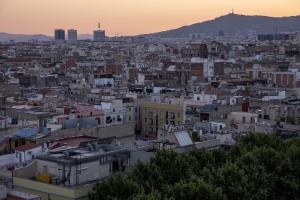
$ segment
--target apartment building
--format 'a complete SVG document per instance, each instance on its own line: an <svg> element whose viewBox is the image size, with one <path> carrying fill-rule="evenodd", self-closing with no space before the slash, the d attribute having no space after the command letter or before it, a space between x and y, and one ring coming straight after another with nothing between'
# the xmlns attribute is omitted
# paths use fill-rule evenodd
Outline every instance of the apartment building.
<svg viewBox="0 0 300 200"><path fill-rule="evenodd" d="M175 126L176 125L183 124L184 122L184 107L183 100L177 99L172 99L174 98L170 99L165 99L165 102L142 102L141 105L141 113L142 131L142 135L155 136L157 135L158 129L162 126L166 124Z"/></svg>
<svg viewBox="0 0 300 200"><path fill-rule="evenodd" d="M15 170L13 180L14 188L19 191L28 192L40 195L44 199L61 199L65 200L78 199L88 199L88 193L96 183L98 179L112 175L119 171L124 171L129 164L130 155L130 151L124 148L112 145L91 143L89 143L84 147L68 150L51 152L49 155L37 156L36 161L22 168Z"/></svg>

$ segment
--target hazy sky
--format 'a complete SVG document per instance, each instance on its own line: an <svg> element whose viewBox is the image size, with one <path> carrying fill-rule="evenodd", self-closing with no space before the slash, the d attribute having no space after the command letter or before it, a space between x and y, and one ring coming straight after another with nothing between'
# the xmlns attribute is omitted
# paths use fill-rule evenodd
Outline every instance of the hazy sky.
<svg viewBox="0 0 300 200"><path fill-rule="evenodd" d="M181 26L212 19L219 16L228 14L233 7L235 14L278 16L276 17L300 15L300 0L0 0L0 32L32 34L35 33L53 35L53 30L57 28L69 29L72 28L77 29L79 34L86 33L91 34L93 30L97 29L97 23L101 21L101 28L106 30L107 35L113 36L119 33L119 35L130 35L144 33L149 33L176 28Z"/></svg>

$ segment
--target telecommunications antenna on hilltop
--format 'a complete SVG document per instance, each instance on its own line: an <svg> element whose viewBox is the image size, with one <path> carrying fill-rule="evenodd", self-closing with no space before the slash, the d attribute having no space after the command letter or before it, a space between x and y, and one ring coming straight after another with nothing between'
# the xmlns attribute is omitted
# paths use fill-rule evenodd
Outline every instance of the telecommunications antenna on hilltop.
<svg viewBox="0 0 300 200"><path fill-rule="evenodd" d="M98 28L100 31L100 23L98 23Z"/></svg>
<svg viewBox="0 0 300 200"><path fill-rule="evenodd" d="M234 14L234 9L232 7L232 14Z"/></svg>

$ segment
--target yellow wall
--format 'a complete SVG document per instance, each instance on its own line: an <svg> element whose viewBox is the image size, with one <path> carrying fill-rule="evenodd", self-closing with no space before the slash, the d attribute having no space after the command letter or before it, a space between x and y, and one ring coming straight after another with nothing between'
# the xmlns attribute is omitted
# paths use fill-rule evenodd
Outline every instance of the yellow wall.
<svg viewBox="0 0 300 200"><path fill-rule="evenodd" d="M25 179L14 177L13 179L13 183L16 190L25 191L23 192L28 192L42 196L42 200L43 199L49 200L47 199L56 200L60 200L79 199L77 198L83 199L87 199L88 195L88 191L91 191L94 184L91 184L87 186L79 188L74 188L70 189L65 187L56 186L56 185L47 184L40 182L27 179Z"/></svg>
<svg viewBox="0 0 300 200"><path fill-rule="evenodd" d="M142 130L142 134L144 135L148 135L149 122L149 118L153 119L153 126L154 136L155 134L155 128L159 128L165 124L165 119L166 121L165 114L167 110L168 112L168 121L170 126L170 121L173 120L175 123L175 125L182 124L183 124L184 113L183 112L183 105L181 104L177 104L157 103L142 103L141 108L141 114ZM155 119L154 114L157 113L158 115L158 126L155 125ZM172 119L171 118L171 112L175 112L175 119ZM149 112L153 112L153 116L149 116ZM147 122L145 122L145 117L147 118ZM147 130L144 130L146 126ZM178 118L178 114L179 112L179 116ZM145 111L146 108L146 113Z"/></svg>

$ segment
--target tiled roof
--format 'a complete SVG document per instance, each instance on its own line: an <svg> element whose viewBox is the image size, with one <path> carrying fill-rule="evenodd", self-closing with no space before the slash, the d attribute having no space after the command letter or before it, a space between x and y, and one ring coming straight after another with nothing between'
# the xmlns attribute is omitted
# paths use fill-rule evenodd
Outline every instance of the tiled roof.
<svg viewBox="0 0 300 200"><path fill-rule="evenodd" d="M23 145L16 148L15 150L22 151L27 151L31 149L38 148L36 147L42 146L40 144L30 143Z"/></svg>

